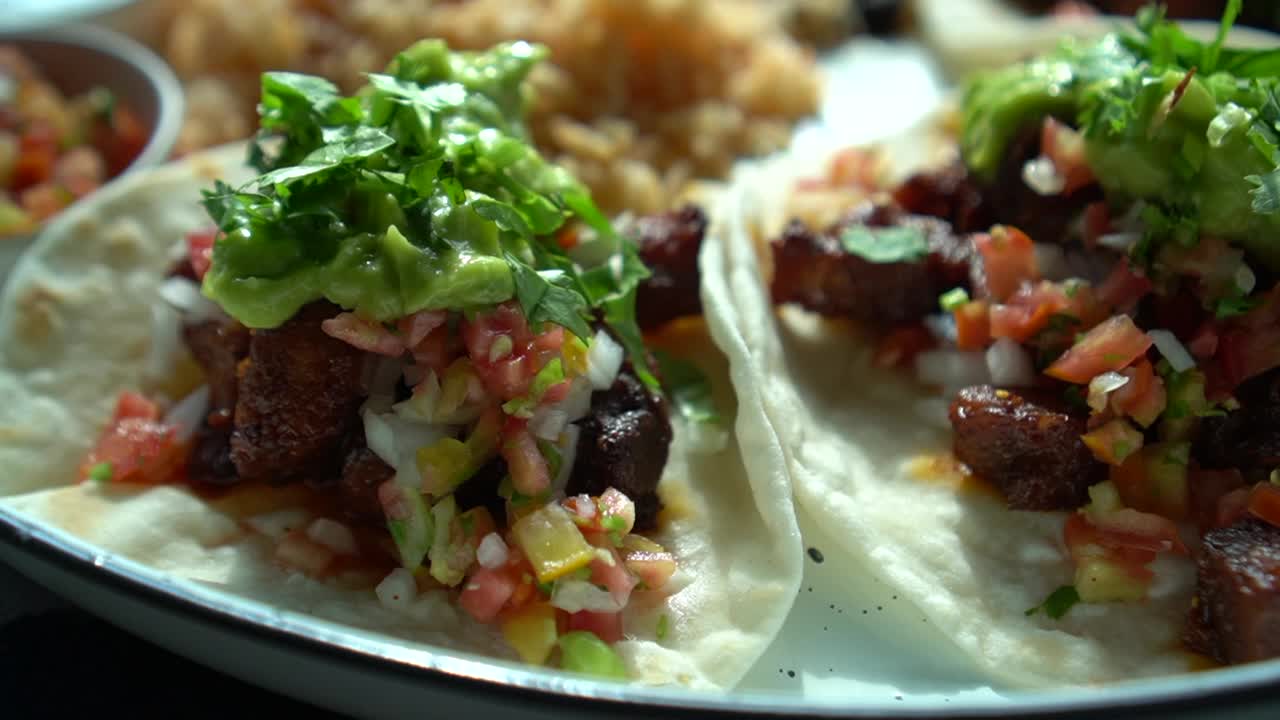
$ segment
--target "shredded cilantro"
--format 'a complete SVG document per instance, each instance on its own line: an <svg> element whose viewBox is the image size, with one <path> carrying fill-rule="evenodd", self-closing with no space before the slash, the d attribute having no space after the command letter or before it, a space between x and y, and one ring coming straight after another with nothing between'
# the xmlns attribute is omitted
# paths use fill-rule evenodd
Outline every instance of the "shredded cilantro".
<svg viewBox="0 0 1280 720"><path fill-rule="evenodd" d="M625 529L625 520L621 517L614 515L607 515L601 521L601 526L606 530L612 532L620 532Z"/></svg>
<svg viewBox="0 0 1280 720"><path fill-rule="evenodd" d="M669 616L664 613L658 619L656 629L656 636L659 641L664 640L669 631Z"/></svg>
<svg viewBox="0 0 1280 720"><path fill-rule="evenodd" d="M874 228L859 224L848 226L842 233L840 239L843 246L846 251L874 263L881 264L905 262L916 262L924 258L928 252L928 246L923 231L913 227L878 227Z"/></svg>
<svg viewBox="0 0 1280 720"><path fill-rule="evenodd" d="M112 478L114 469L112 463L106 461L95 464L91 467L87 474L88 479L98 483L104 483L109 482Z"/></svg>
<svg viewBox="0 0 1280 720"><path fill-rule="evenodd" d="M1031 616L1042 611L1049 617L1056 620L1065 616L1073 606L1081 601L1079 593L1073 585L1064 585L1051 592L1042 603L1025 611L1025 616Z"/></svg>
<svg viewBox="0 0 1280 720"><path fill-rule="evenodd" d="M441 40L423 40L400 53L382 73L369 73L367 86L349 97L324 78L285 72L266 73L261 78L260 130L248 158L261 175L238 189L220 182L205 197L205 208L221 230L202 290L231 314L250 327L277 327L306 303L323 298L372 320L391 321L423 309L474 310L515 298L531 324L553 322L587 341L592 334L591 319L601 315L625 346L641 377L653 386L634 312L635 286L649 274L630 239L619 237L580 183L534 150L523 123L526 75L547 54L543 47L521 42L502 44L483 52L451 52ZM610 250L597 266L580 266L554 240L555 233L567 223L581 222Z"/></svg>

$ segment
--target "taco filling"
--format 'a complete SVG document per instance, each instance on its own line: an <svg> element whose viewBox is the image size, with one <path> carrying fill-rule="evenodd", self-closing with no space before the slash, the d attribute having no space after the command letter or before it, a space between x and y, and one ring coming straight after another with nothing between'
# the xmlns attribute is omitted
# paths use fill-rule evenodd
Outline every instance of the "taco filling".
<svg viewBox="0 0 1280 720"><path fill-rule="evenodd" d="M1280 657L1280 248L1274 239L1280 228L1280 54L1223 46L1241 3L1232 2L1213 42L1195 41L1154 7L1137 15L1137 34L1116 33L1089 44L1068 41L1049 55L976 77L962 97L960 159L950 166L914 175L819 232L796 220L772 244L772 299L826 315L852 318L879 331L878 363L913 369L919 381L943 393L936 419L951 426L954 456L975 476L994 487L1015 511L1070 511L1062 537L1074 565L1074 580L1029 612L1061 617L1076 603L1143 603L1157 578L1152 565L1163 554L1192 555L1199 569L1183 638L1186 647L1228 664ZM802 184L799 194L859 184L872 190L875 158L857 149L839 154L827 178Z"/></svg>
<svg viewBox="0 0 1280 720"><path fill-rule="evenodd" d="M659 377L665 378L677 404L697 395L698 373L674 361L660 370L641 333L680 315L698 314L696 261L706 219L695 208L633 221L622 234L596 209L584 187L529 146L522 124L522 80L544 51L519 42L480 53L452 53L439 41L423 41L408 49L356 96L343 96L326 79L272 72L262 77L261 131L250 147L250 162L261 175L241 188L218 183L203 199L215 227L191 234L160 294L182 312L181 338L204 377L199 387L176 404L126 391L81 471L86 481L114 483L187 483L207 491L254 483L305 487L307 509L251 518L248 524L274 540L277 563L319 578L374 577L376 596L388 607L406 606L420 590L450 587L458 605L478 622L496 624L509 645L526 661L616 677L624 667L609 645L622 638L621 612L642 592L661 593L679 559L644 534L658 525L660 481L673 431ZM648 298L637 322L636 294Z"/></svg>

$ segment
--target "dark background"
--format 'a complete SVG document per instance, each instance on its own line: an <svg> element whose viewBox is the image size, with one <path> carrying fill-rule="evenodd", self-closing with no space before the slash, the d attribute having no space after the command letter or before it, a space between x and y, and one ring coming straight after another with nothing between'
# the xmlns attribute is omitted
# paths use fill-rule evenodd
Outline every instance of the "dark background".
<svg viewBox="0 0 1280 720"><path fill-rule="evenodd" d="M341 717L256 688L206 668L147 643L73 607L0 562L0 716L10 720L51 717L92 717L126 711L130 717L225 718L276 714L287 718L304 714L311 720L324 720Z"/></svg>

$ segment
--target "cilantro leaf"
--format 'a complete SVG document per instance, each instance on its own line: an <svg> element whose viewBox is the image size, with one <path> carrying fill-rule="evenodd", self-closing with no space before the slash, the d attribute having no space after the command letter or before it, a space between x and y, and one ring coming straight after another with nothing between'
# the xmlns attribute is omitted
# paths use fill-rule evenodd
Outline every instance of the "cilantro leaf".
<svg viewBox="0 0 1280 720"><path fill-rule="evenodd" d="M584 316L588 306L585 298L571 287L573 282L567 273L558 269L538 271L509 252L505 256L512 273L516 297L530 325L548 320L564 327L580 338L589 339L593 333Z"/></svg>
<svg viewBox="0 0 1280 720"><path fill-rule="evenodd" d="M904 262L916 262L924 258L928 253L928 246L923 231L913 227L881 227L873 228L865 225L857 224L844 229L839 239L847 252L862 257L870 262L880 264Z"/></svg>
<svg viewBox="0 0 1280 720"><path fill-rule="evenodd" d="M642 334L637 323L635 312L636 289L633 287L623 294L606 300L602 304L604 320L626 350L638 378L649 388L656 391L661 387L650 366Z"/></svg>
<svg viewBox="0 0 1280 720"><path fill-rule="evenodd" d="M1258 214L1272 214L1280 212L1280 168L1263 175L1248 175L1245 179L1255 186L1250 192L1252 198L1252 209Z"/></svg>
<svg viewBox="0 0 1280 720"><path fill-rule="evenodd" d="M661 351L654 351L662 376L662 384L678 413L689 422L719 424L721 417L715 405L711 385L708 379L696 365Z"/></svg>
<svg viewBox="0 0 1280 720"><path fill-rule="evenodd" d="M1073 585L1065 585L1056 589L1046 597L1042 604L1026 610L1024 614L1030 616L1042 611L1049 617L1056 620L1065 616L1073 606L1081 601L1078 591Z"/></svg>

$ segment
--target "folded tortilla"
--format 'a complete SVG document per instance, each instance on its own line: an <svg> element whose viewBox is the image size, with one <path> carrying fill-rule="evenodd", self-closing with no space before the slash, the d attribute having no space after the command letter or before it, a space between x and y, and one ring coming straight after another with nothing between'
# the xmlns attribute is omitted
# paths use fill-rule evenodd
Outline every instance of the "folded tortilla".
<svg viewBox="0 0 1280 720"><path fill-rule="evenodd" d="M998 495L964 479L950 455L951 437L945 398L917 384L909 371L885 370L872 365L873 344L851 324L827 319L794 307L773 308L768 287L768 240L777 236L788 216L787 196L797 179L823 175L829 156L795 153L738 169L723 232L703 251L704 302L715 340L727 351L740 407L762 405L763 420L782 443L796 501L831 537L840 539L842 552L824 551L826 562L843 564L849 576L875 576L894 587L994 679L1029 686L1091 684L1188 670L1193 657L1181 649L1180 637L1194 579L1194 566L1187 558L1162 558L1154 567L1158 577L1148 602L1076 606L1061 620L1025 615L1057 587L1072 582L1074 568L1061 538L1067 513L1012 512ZM940 116L882 145L888 179L896 180L955 151Z"/></svg>
<svg viewBox="0 0 1280 720"><path fill-rule="evenodd" d="M76 484L77 467L112 414L117 393L125 388L175 396L182 376L194 367L177 337L154 337L155 314L170 312L157 292L184 233L209 225L198 194L218 177L234 183L252 176L242 164L243 144L214 150L150 172L125 177L59 216L21 260L0 301L0 454L0 507L67 531L102 548L171 575L176 581L202 584L282 609L381 633L393 644L432 645L506 658L514 656L492 629L476 624L449 603L443 590L424 593L407 612L383 608L371 589L346 588L339 580L318 581L280 569L272 561L269 541L244 529L244 517L294 507L303 495L298 488L243 488L211 500L182 486L130 487ZM782 450L759 403L736 404L727 375L727 364L699 324L670 331L667 340L709 374L721 413L741 428L725 449L712 455L691 450L689 429L673 416L674 439L659 491L665 506L655 538L677 556L680 566L669 588L651 598L637 595L624 620L626 639L616 646L637 682L723 688L733 686L767 647L789 610L800 583L802 555Z"/></svg>

